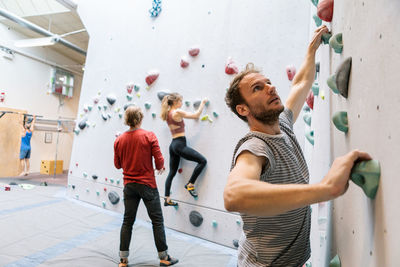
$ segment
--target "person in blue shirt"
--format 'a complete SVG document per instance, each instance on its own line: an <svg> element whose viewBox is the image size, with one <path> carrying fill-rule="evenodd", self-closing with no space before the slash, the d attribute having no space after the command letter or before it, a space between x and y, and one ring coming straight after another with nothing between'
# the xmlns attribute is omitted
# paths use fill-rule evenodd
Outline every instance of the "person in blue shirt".
<svg viewBox="0 0 400 267"><path fill-rule="evenodd" d="M20 163L22 170L20 176L26 176L29 174L30 162L29 162L31 151L31 147L30 143L32 135L34 129L34 125L36 120L36 116L34 116L32 121L29 124L29 121L25 122L25 119L22 125L21 134L21 138L20 159Z"/></svg>

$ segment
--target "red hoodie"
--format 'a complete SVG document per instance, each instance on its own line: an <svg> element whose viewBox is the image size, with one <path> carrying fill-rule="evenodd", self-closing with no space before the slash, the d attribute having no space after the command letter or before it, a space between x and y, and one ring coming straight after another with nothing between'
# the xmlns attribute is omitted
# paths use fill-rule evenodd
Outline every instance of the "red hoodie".
<svg viewBox="0 0 400 267"><path fill-rule="evenodd" d="M156 184L152 159L154 157L156 169L162 169L164 166L164 160L158 142L157 138L153 132L148 131L141 129L136 129L138 130L124 132L122 135L117 138L114 144L114 164L117 169L123 168L124 182L124 186L128 183L136 183L148 185L152 188L157 188L157 184Z"/></svg>

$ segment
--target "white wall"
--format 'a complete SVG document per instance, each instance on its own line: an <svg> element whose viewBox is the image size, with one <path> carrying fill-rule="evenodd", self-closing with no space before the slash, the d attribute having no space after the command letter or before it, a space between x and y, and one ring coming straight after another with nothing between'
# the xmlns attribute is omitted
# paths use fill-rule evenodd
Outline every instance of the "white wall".
<svg viewBox="0 0 400 267"><path fill-rule="evenodd" d="M398 89L398 64L400 60L400 33L398 13L400 9L400 2L385 0L375 1L349 1L336 0L334 4L334 16L330 27L333 33L343 33L344 48L342 54L337 54L325 46L320 51L321 70L320 83L327 93L326 78L334 73L338 65L347 57L352 57L352 65L348 98L346 99L329 91L328 102L319 100L315 104L312 127L315 127L315 145L312 151L312 159L311 173L316 174L316 178L321 179L327 166L326 159L333 159L355 149L367 151L373 158L381 162L381 179L376 198L372 200L366 197L361 188L351 182L348 190L345 195L333 201L332 220L332 241L324 241L315 236L318 243L323 245L329 242L333 245L327 259L339 254L343 266L393 267L398 265L400 258L398 251L400 246L398 226L400 212L397 207L399 182L397 178L400 170L397 155L400 150L400 117L399 113L400 95ZM337 111L348 111L349 132L345 134L337 130L331 121L331 114Z"/></svg>
<svg viewBox="0 0 400 267"><path fill-rule="evenodd" d="M0 92L6 92L6 99L4 103L0 103L0 107L6 107L18 109L27 110L29 114L41 115L46 119L57 119L58 116L70 118L75 118L77 115L78 104L82 79L80 75L75 75L75 82L74 95L72 99L65 99L64 104L60 108L58 96L47 93L50 80L51 66L17 53L16 52L13 61L0 56L0 68L1 72L0 85ZM0 45L28 54L59 65L76 65L77 63L63 56L45 48L27 48L25 49L13 47L13 40L28 38L0 23ZM37 131L33 135L31 142L32 149L31 160L31 172L39 172L41 160L54 160L56 149L56 139L57 133L53 133L53 142L50 144L44 144L44 138L45 132ZM74 137L72 133L60 133L58 152L58 160L64 160L64 169L68 169L72 146Z"/></svg>
<svg viewBox="0 0 400 267"><path fill-rule="evenodd" d="M298 69L304 57L309 38L309 1L199 1L168 1L162 3L162 12L156 19L150 18L148 11L151 7L151 1L111 1L79 1L78 11L91 37L82 88L79 110L86 104L93 104L92 99L101 91L99 106L105 105L112 118L105 122L101 119L101 113L96 107L86 115L91 127L80 132L74 141L70 168L69 185L75 185L75 189L70 188L69 195L100 206L104 200L107 208L123 212L123 203L113 207L107 198L107 191L116 190L121 196L122 184L110 183L110 178L122 180L122 173L113 167L113 145L115 132L127 129L114 109L127 103L125 86L129 81L141 85L141 98L134 96L133 101L144 109L144 102L152 102L151 110L146 112L142 128L155 132L159 140L168 172L168 148L171 138L167 125L158 117L153 119L150 112L160 112L160 103L156 95L159 90L178 91L187 100L193 101L205 97L210 98L210 104L203 113L212 116L213 110L220 114L212 123L186 120L187 143L204 155L208 161L207 167L196 183L200 198L196 202L183 188L195 165L184 160L180 163L184 173L176 175L172 185L172 197L180 202L179 210L168 207L164 212L166 226L223 244L232 246L232 239L238 238L240 227L236 222L238 216L224 211L222 194L229 171L234 147L239 139L248 131L248 127L230 112L224 101L225 92L232 78L224 72L226 60L230 55L242 70L249 61L261 68L277 87L283 101L287 97L290 85L285 72L285 65L294 64ZM198 45L202 52L195 58L189 58L190 64L186 70L179 66L180 59L192 45ZM191 210L199 210L204 216L204 224L195 230L190 224L187 215ZM146 71L158 68L160 76L147 92L145 84ZM117 95L117 101L111 109L104 98L111 93ZM164 195L165 174L157 178L160 194ZM296 129L303 140L304 124L299 120ZM218 228L212 228L210 222L214 219L218 221ZM90 177L95 173L100 177L95 181ZM89 175L86 179L83 175L84 171Z"/></svg>

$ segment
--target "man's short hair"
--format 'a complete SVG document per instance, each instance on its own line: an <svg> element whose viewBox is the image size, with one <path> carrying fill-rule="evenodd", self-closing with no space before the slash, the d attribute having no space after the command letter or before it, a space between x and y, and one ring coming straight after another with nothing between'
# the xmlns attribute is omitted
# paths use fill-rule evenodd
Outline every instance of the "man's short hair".
<svg viewBox="0 0 400 267"><path fill-rule="evenodd" d="M239 84L245 76L251 73L260 73L260 71L259 70L255 68L253 63L248 63L246 66L245 70L236 75L232 81L228 90L225 97L225 101L227 105L231 110L234 113L241 119L246 122L247 122L247 118L246 117L239 114L236 109L236 106L242 104L246 103L246 102L240 93L239 88Z"/></svg>
<svg viewBox="0 0 400 267"><path fill-rule="evenodd" d="M140 108L136 106L130 106L126 109L124 118L125 120L125 124L131 127L135 127L139 126L142 121L144 115L143 114Z"/></svg>

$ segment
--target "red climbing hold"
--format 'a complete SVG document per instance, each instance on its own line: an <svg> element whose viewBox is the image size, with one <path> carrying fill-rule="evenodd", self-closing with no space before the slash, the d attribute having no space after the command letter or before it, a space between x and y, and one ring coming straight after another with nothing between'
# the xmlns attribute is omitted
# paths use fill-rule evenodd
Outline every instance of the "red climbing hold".
<svg viewBox="0 0 400 267"><path fill-rule="evenodd" d="M77 166L75 167L78 167L78 163L74 164Z"/></svg>
<svg viewBox="0 0 400 267"><path fill-rule="evenodd" d="M11 187L9 186L5 186L5 191L10 191L11 189Z"/></svg>
<svg viewBox="0 0 400 267"><path fill-rule="evenodd" d="M105 186L104 189L105 193L107 190L107 188Z"/></svg>
<svg viewBox="0 0 400 267"><path fill-rule="evenodd" d="M198 55L200 51L200 49L196 47L192 48L188 51L188 52L190 56L194 57Z"/></svg>
<svg viewBox="0 0 400 267"><path fill-rule="evenodd" d="M286 67L286 71L289 81L292 81L296 73L296 69L295 66L291 65L289 65Z"/></svg>
<svg viewBox="0 0 400 267"><path fill-rule="evenodd" d="M105 181L108 181L108 179L109 178L105 177Z"/></svg>
<svg viewBox="0 0 400 267"><path fill-rule="evenodd" d="M182 173L183 169L182 171L182 168L179 168L178 171L178 173Z"/></svg>
<svg viewBox="0 0 400 267"><path fill-rule="evenodd" d="M181 58L180 65L182 68L185 68L189 66L189 63L187 59L185 58Z"/></svg>
<svg viewBox="0 0 400 267"><path fill-rule="evenodd" d="M320 2L319 3L317 7L317 14L319 18L327 22L331 22L332 21L333 13L334 1L332 0L324 0Z"/></svg>
<svg viewBox="0 0 400 267"><path fill-rule="evenodd" d="M148 74L148 76L146 76L145 80L148 86L149 86L158 78L159 74L159 72L157 71L150 71Z"/></svg>
<svg viewBox="0 0 400 267"><path fill-rule="evenodd" d="M228 58L225 68L225 73L229 75L235 74L238 73L238 68L231 58Z"/></svg>
<svg viewBox="0 0 400 267"><path fill-rule="evenodd" d="M313 109L314 99L314 95L312 91L313 90L310 90L307 96L306 101L307 105L312 109Z"/></svg>
<svg viewBox="0 0 400 267"><path fill-rule="evenodd" d="M128 84L126 88L129 95L130 94L131 94L134 88L134 84Z"/></svg>

